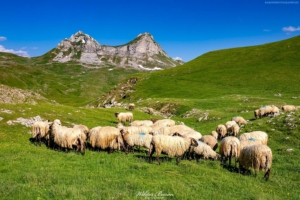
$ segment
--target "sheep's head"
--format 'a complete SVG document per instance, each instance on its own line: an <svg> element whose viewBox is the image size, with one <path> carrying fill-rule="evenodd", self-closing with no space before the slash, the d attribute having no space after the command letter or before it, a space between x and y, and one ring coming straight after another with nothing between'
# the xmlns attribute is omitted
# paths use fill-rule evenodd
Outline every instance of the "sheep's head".
<svg viewBox="0 0 300 200"><path fill-rule="evenodd" d="M53 122L53 124L57 124L57 125L61 126L61 121L59 119L55 119Z"/></svg>
<svg viewBox="0 0 300 200"><path fill-rule="evenodd" d="M117 112L113 114L116 116L114 117L118 117L119 113Z"/></svg>
<svg viewBox="0 0 300 200"><path fill-rule="evenodd" d="M191 138L191 146L197 147L198 146L198 142L193 138Z"/></svg>
<svg viewBox="0 0 300 200"><path fill-rule="evenodd" d="M183 135L179 134L181 133L176 132L172 134L172 136L176 136L183 137Z"/></svg>
<svg viewBox="0 0 300 200"><path fill-rule="evenodd" d="M216 153L216 155L214 159L215 160L220 160L221 157L220 154Z"/></svg>

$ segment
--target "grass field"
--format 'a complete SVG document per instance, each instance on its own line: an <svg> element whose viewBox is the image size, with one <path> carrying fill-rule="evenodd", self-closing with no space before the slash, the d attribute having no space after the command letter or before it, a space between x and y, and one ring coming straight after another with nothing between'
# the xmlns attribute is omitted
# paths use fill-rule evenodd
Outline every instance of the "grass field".
<svg viewBox="0 0 300 200"><path fill-rule="evenodd" d="M72 64L68 66L57 64L45 65L22 58L11 58L14 62L1 63L1 83L10 86L38 91L50 100L55 100L61 104L48 103L43 101L36 105L18 104L0 104L0 138L0 199L202 199L252 199L263 200L300 199L299 183L300 177L300 134L300 112L285 113L273 118L253 119L253 111L263 105L274 104L278 106L289 104L299 105L300 91L299 50L300 38L296 37L285 41L258 46L216 51L205 54L182 66L158 72L138 75L131 71L126 72L120 71L108 75L107 70L86 69ZM104 125L115 126L117 122L113 112L125 110L121 108L86 108L81 106L94 101L124 78L133 75L139 78L139 82L134 87L135 92L130 94L127 101L136 103L137 108L133 111L134 119L147 119L160 117L144 113L141 108L152 107L158 110L166 104L172 104L174 108L172 117L177 123L182 122L198 131L203 135L209 134L219 124L224 123L234 116L240 115L249 120L249 124L241 129L241 133L258 130L265 131L269 136L269 145L273 153L273 162L270 179L266 182L263 178L264 173L260 172L257 177L240 174L221 165L219 161L201 160L200 162L184 160L177 166L175 160L164 155L160 167L155 160L151 165L143 152L130 153L116 152L110 154L88 150L84 156L72 152L68 153L47 149L45 145L37 146L30 142L30 128L19 124L9 125L5 122L21 117L27 118L39 115L45 119L60 119L65 126L76 124L84 124L91 128ZM197 122L198 116L183 118L184 114L194 108L209 114L208 119ZM101 84L97 85L97 77L108 76L104 90ZM12 110L12 114L4 113L2 109ZM45 89L46 84L52 89ZM65 92L73 88L73 92ZM294 149L288 153L286 149ZM87 92L93 92L90 97Z"/></svg>

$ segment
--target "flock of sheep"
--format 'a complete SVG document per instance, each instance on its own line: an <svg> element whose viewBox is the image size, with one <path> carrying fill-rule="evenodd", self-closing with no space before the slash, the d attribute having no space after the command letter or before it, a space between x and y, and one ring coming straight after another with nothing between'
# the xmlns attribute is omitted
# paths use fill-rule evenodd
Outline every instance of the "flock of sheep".
<svg viewBox="0 0 300 200"><path fill-rule="evenodd" d="M152 162L153 153L156 153L156 160L160 165L160 154L165 153L171 157L175 157L178 165L183 156L187 156L190 161L194 157L198 163L200 157L218 160L225 164L228 159L231 167L231 159L235 158L235 168L238 161L239 165L239 170L253 168L256 176L256 170L263 170L266 172L264 178L268 180L272 163L272 150L267 146L268 136L265 132L257 131L242 134L237 138L241 125L247 125L247 121L243 117L239 116L234 117L229 121L216 127L216 131L212 131L210 135L202 135L193 129L185 125L175 125L175 121L171 119L151 120L137 120L133 121L133 114L130 112L123 112L119 113L114 113L119 122L116 127L108 126L101 126L95 127L89 130L85 125L76 125L71 128L63 126L58 118L52 122L46 121L38 121L32 127L32 137L40 144L42 139L45 139L47 146L56 149L69 150L75 148L77 153L80 151L83 155L88 144L94 150L108 150L108 154L115 150L122 150L126 153L130 151L134 152L134 147L145 147L149 156L149 162ZM254 112L255 117L262 117L270 114L275 115L279 114L279 109L273 105L271 106L264 106ZM290 111L297 108L290 106L284 106L282 111ZM219 153L215 152L218 146L218 139L220 142ZM127 122L131 123L128 126L123 125Z"/></svg>

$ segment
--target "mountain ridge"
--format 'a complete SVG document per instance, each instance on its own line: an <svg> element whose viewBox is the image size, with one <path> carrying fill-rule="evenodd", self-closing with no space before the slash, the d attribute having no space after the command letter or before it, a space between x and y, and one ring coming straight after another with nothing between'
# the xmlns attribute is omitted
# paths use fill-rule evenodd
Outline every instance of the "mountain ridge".
<svg viewBox="0 0 300 200"><path fill-rule="evenodd" d="M150 33L146 33L140 34L134 39L125 44L116 46L103 45L99 44L96 40L87 34L85 34L81 31L74 34L68 39L67 38L61 41L53 51L54 55L53 61L64 63L64 62L75 61L86 64L95 65L102 67L110 65L114 65L119 67L132 68L140 70L159 70L177 66L183 63L169 57L168 55L154 39Z"/></svg>

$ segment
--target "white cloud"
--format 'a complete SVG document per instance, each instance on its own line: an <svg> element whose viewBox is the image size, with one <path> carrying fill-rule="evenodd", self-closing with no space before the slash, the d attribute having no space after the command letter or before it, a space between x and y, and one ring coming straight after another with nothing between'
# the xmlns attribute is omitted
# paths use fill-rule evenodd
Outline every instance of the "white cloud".
<svg viewBox="0 0 300 200"><path fill-rule="evenodd" d="M30 57L30 55L26 52L28 51L23 51L22 49L20 50L6 49L4 46L0 45L0 52L12 53L23 57Z"/></svg>
<svg viewBox="0 0 300 200"><path fill-rule="evenodd" d="M265 32L270 32L272 30L267 29L262 30Z"/></svg>
<svg viewBox="0 0 300 200"><path fill-rule="evenodd" d="M291 32L300 31L300 26L296 27L290 26L286 27L284 27L283 26L282 31L288 32Z"/></svg>
<svg viewBox="0 0 300 200"><path fill-rule="evenodd" d="M175 57L172 59L177 60L183 61L183 59L179 57Z"/></svg>
<svg viewBox="0 0 300 200"><path fill-rule="evenodd" d="M0 36L0 41L4 41L8 39L7 38L3 36Z"/></svg>

